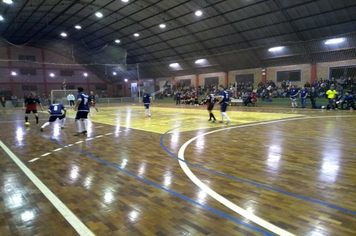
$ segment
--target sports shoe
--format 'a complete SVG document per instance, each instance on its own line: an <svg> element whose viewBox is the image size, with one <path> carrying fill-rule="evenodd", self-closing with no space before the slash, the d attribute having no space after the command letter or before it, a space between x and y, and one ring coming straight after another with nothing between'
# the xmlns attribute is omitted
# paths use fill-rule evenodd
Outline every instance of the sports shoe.
<svg viewBox="0 0 356 236"><path fill-rule="evenodd" d="M62 130L66 128L65 127L61 127Z"/></svg>
<svg viewBox="0 0 356 236"><path fill-rule="evenodd" d="M78 136L82 134L83 133L77 132L78 133L74 134L74 136Z"/></svg>
<svg viewBox="0 0 356 236"><path fill-rule="evenodd" d="M85 130L81 133L83 134L87 134L87 131Z"/></svg>
<svg viewBox="0 0 356 236"><path fill-rule="evenodd" d="M223 123L223 121L219 121L219 123Z"/></svg>
<svg viewBox="0 0 356 236"><path fill-rule="evenodd" d="M43 132L43 128L41 128L40 131Z"/></svg>

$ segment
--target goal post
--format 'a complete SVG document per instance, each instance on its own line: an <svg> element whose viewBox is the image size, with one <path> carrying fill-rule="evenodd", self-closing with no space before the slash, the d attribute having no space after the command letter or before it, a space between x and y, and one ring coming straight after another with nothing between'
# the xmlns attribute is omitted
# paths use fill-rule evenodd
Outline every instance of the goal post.
<svg viewBox="0 0 356 236"><path fill-rule="evenodd" d="M78 92L77 90L51 90L51 104L58 103L60 103L64 105L69 105L69 101L68 101L67 97L70 93L74 95L75 99Z"/></svg>

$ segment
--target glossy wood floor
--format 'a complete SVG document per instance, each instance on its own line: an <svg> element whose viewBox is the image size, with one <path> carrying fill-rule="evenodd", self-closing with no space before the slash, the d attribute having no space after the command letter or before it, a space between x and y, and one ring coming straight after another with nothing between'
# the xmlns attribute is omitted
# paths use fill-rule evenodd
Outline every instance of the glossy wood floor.
<svg viewBox="0 0 356 236"><path fill-rule="evenodd" d="M151 109L152 118L142 118L145 110L139 105L104 107L98 105L99 111L91 120L88 136L75 137L76 128L73 117L75 112L69 112L65 131L56 123L41 133L32 116L29 130L23 124L23 110L8 108L0 110L0 139L95 235L277 235L276 231L270 230L227 207L196 185L184 172L177 158L181 147L189 140L200 135L185 148L184 157L190 170L207 186L234 204L285 231L295 235L356 235L356 112L266 108L252 108L232 107L228 113L233 122L228 125L207 122L206 107L163 107L168 105L155 104ZM76 231L13 161L5 151L0 148L0 235L79 235ZM45 123L49 115L40 113L40 124ZM220 113L216 109L215 116L220 120Z"/></svg>

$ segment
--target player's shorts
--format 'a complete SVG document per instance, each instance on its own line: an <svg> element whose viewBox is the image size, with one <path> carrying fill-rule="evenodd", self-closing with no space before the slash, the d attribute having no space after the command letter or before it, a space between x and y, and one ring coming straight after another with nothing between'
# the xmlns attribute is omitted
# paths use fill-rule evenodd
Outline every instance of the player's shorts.
<svg viewBox="0 0 356 236"><path fill-rule="evenodd" d="M207 107L208 112L209 111L213 110L214 106L214 103L209 103Z"/></svg>
<svg viewBox="0 0 356 236"><path fill-rule="evenodd" d="M296 100L296 97L295 96L291 96L290 99L292 100Z"/></svg>
<svg viewBox="0 0 356 236"><path fill-rule="evenodd" d="M58 119L63 120L61 119L65 118L65 115L64 114L60 116L52 116L52 114L49 118L49 122L53 122L57 120Z"/></svg>
<svg viewBox="0 0 356 236"><path fill-rule="evenodd" d="M87 119L88 117L88 113L90 112L84 111L78 111L75 118L76 120L81 119Z"/></svg>
<svg viewBox="0 0 356 236"><path fill-rule="evenodd" d="M151 104L144 104L145 109L149 109L149 105Z"/></svg>
<svg viewBox="0 0 356 236"><path fill-rule="evenodd" d="M30 114L32 110L32 113L35 114L37 113L37 109L30 110L26 109L25 114Z"/></svg>
<svg viewBox="0 0 356 236"><path fill-rule="evenodd" d="M221 104L221 112L226 112L228 105L228 104L224 102L224 103Z"/></svg>

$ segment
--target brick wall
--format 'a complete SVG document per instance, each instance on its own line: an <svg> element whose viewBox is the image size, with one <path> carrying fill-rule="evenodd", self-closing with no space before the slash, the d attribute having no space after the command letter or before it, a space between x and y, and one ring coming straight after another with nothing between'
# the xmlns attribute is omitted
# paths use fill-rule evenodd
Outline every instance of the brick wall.
<svg viewBox="0 0 356 236"><path fill-rule="evenodd" d="M203 80L207 77L219 77L219 85L224 85L225 83L225 73L223 72L220 72L216 73L202 74L198 75L199 81L199 85L205 85L205 80Z"/></svg>
<svg viewBox="0 0 356 236"><path fill-rule="evenodd" d="M184 76L181 76L175 77L175 81L178 82L181 80L190 80L191 85L195 86L196 84L196 76L194 75L188 75Z"/></svg>
<svg viewBox="0 0 356 236"><path fill-rule="evenodd" d="M311 64L301 64L299 65L292 65L288 66L272 67L266 68L267 74L267 81L271 80L275 82L276 82L276 72L278 71L297 70L301 70L302 81L300 82L293 82L293 84L299 85L301 86L305 84L306 82L310 82L311 80ZM275 83L279 86L280 86L280 83Z"/></svg>
<svg viewBox="0 0 356 236"><path fill-rule="evenodd" d="M337 61L333 62L321 63L317 63L316 65L317 71L316 76L317 78L321 78L325 79L328 78L329 74L329 67L344 66L352 65L356 65L356 59L353 60Z"/></svg>
<svg viewBox="0 0 356 236"><path fill-rule="evenodd" d="M262 81L262 69L260 68L256 68L254 69L241 70L235 71L229 71L228 74L228 83L234 84L235 82L235 77L236 75L245 74L254 74L254 87L258 87L257 86L260 81Z"/></svg>

